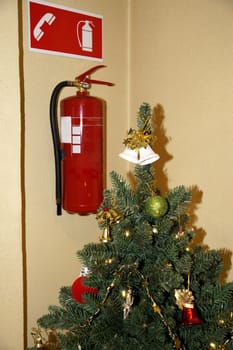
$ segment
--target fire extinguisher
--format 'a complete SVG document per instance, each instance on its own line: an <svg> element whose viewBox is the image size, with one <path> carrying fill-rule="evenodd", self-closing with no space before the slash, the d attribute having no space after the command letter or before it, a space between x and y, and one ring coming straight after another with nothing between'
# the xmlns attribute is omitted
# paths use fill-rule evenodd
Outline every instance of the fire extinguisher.
<svg viewBox="0 0 233 350"><path fill-rule="evenodd" d="M76 213L84 215L96 212L103 199L103 177L104 152L103 148L105 107L105 101L96 97L90 96L88 90L92 84L101 84L111 86L114 84L108 82L90 79L90 75L100 68L105 67L103 64L92 68L75 78L75 81L63 81L57 84L52 93L50 103L50 119L54 150L56 182L56 193L57 215L62 215L62 208L69 213ZM57 107L59 94L64 87L76 87L78 90L76 95L68 97L60 101L60 109L61 117L59 126L57 115Z"/></svg>

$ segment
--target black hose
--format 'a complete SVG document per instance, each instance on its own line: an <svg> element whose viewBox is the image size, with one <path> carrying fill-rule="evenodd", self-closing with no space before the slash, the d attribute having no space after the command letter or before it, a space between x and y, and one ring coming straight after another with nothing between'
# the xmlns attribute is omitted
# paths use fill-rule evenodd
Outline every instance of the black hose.
<svg viewBox="0 0 233 350"><path fill-rule="evenodd" d="M57 103L59 94L62 88L68 86L73 86L73 82L71 81L62 81L55 87L52 93L50 103L50 120L53 142L54 149L55 165L55 178L56 176L55 182L56 180L55 188L56 194L57 216L62 215L62 189L61 172L61 168L62 152L60 146L60 139L57 118Z"/></svg>

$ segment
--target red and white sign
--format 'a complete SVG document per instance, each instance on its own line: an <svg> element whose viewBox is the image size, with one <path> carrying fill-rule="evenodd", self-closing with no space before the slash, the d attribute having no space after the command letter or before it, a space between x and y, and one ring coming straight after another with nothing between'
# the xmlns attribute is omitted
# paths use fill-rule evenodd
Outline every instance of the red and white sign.
<svg viewBox="0 0 233 350"><path fill-rule="evenodd" d="M99 61L103 61L102 50L102 26L103 16L81 11L63 6L54 4L40 0L28 0L29 19L30 47L32 51L55 54L66 56L82 58Z"/></svg>

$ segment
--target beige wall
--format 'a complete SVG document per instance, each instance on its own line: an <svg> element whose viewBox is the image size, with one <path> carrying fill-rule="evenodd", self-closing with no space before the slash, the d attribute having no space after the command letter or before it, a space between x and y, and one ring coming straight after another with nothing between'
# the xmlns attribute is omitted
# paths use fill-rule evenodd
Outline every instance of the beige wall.
<svg viewBox="0 0 233 350"><path fill-rule="evenodd" d="M0 350L23 349L23 298L22 257L21 248L22 244L21 231L21 201L20 178L20 95L19 91L18 34L18 24L17 1L10 1L4 0L0 2L0 41L1 45L0 58L0 138L1 142L0 153L1 160L0 191L0 276L1 283L0 288Z"/></svg>
<svg viewBox="0 0 233 350"><path fill-rule="evenodd" d="M195 213L197 219L194 224L198 231L198 236L212 248L222 248L233 249L233 222L232 218L233 198L232 176L233 172L233 134L232 113L233 109L232 90L232 74L233 70L232 49L232 18L233 2L229 0L181 0L177 1L165 0L134 0L130 2L132 6L131 66L131 118L133 118L139 102L148 101L154 107L161 105L156 110L158 129L157 149L162 155L161 159L156 166L158 173L158 184L165 190L167 186L167 181L170 188L180 184L197 187L194 198L197 205ZM161 176L161 169L165 172L165 176ZM229 279L233 277L232 270Z"/></svg>
<svg viewBox="0 0 233 350"><path fill-rule="evenodd" d="M116 156L122 149L122 141L129 126L134 126L137 109L142 102L147 101L155 108L159 103L161 108L156 108L158 141L157 149L161 155L161 161L157 163L158 183L164 189L180 184L195 186L204 193L195 213L198 219L194 224L198 229L199 234L205 233L204 242L214 248L224 247L233 250L232 234L232 217L232 110L231 85L232 61L231 22L232 2L225 0L176 0L120 0L116 1L102 0L58 0L54 3L104 15L104 62L108 67L96 73L95 78L114 82L116 87L93 86L91 94L105 98L108 106L107 141L107 172L113 169L125 175L128 165ZM23 11L23 60L24 76L20 82L24 84L25 96L21 96L25 112L25 209L21 219L20 166L20 97L19 93L17 1L2 0L0 4L0 38L4 49L0 55L0 97L1 107L0 118L1 154L4 166L1 171L1 195L0 226L1 280L6 281L0 288L1 306L0 349L18 350L23 348L23 286L22 260L27 258L27 328L29 343L31 343L30 330L36 323L36 319L47 310L48 304L57 303L58 289L63 285L70 285L79 273L80 265L74 253L86 243L96 240L99 234L94 216L81 217L64 213L61 218L55 215L54 191L54 165L48 112L50 95L54 86L60 81L74 78L78 74L99 63L83 60L29 52L27 26L27 1L22 1ZM22 239L26 234L26 256L21 253L21 225L25 215ZM5 30L11 22L10 32ZM195 201L201 196L197 192ZM70 90L63 95L71 94Z"/></svg>

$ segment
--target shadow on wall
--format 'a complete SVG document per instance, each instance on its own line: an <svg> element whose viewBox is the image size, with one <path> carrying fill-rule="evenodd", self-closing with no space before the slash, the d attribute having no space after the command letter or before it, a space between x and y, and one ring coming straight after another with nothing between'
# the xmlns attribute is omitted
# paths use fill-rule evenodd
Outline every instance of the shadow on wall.
<svg viewBox="0 0 233 350"><path fill-rule="evenodd" d="M160 160L155 163L156 185L161 191L164 194L168 192L169 190L168 178L166 168L166 163L174 157L166 151L166 147L171 138L166 135L166 130L164 126L165 113L162 104L158 104L153 108L152 125L155 136L155 141L153 147L154 151L160 155ZM204 229L200 227L196 227L195 224L198 218L196 214L197 209L199 204L202 202L203 192L199 189L197 185L189 187L192 193L192 201L187 209L187 213L190 219L189 223L195 232L195 236L192 242L191 246L195 246L199 245L206 246L206 250L211 248L203 243L206 235L207 234ZM232 255L232 251L225 249L218 249L222 257L223 261L224 268L220 276L220 283L224 283L230 270L232 265L231 261Z"/></svg>
<svg viewBox="0 0 233 350"><path fill-rule="evenodd" d="M155 163L156 182L156 186L160 189L161 193L166 194L170 190L168 180L167 172L166 167L166 163L174 157L166 151L166 146L171 139L166 134L166 130L164 126L164 122L165 116L164 109L162 105L158 104L153 111L152 125L156 138L154 144L154 151L160 155L159 161ZM187 209L190 220L190 225L193 227L197 219L196 212L198 204L201 204L203 194L196 185L190 187L192 194L192 201ZM197 241L194 242L199 245L204 239L205 233L202 229L197 229L198 232L197 237L198 235Z"/></svg>
<svg viewBox="0 0 233 350"><path fill-rule="evenodd" d="M159 154L160 158L158 162L155 163L156 185L161 191L161 193L165 193L169 191L168 182L168 178L167 173L165 167L166 163L171 160L173 156L167 152L166 147L170 139L166 134L166 130L163 123L165 117L164 108L159 104L154 108L152 118L152 127L154 131L155 137L153 148L155 152Z"/></svg>

